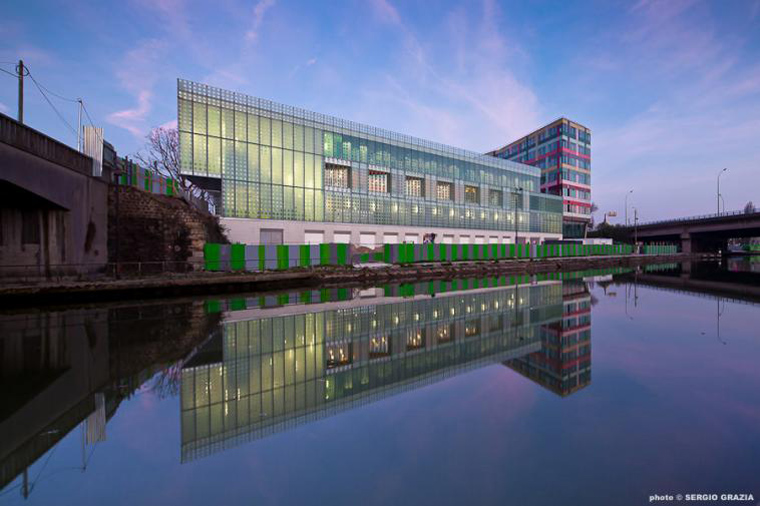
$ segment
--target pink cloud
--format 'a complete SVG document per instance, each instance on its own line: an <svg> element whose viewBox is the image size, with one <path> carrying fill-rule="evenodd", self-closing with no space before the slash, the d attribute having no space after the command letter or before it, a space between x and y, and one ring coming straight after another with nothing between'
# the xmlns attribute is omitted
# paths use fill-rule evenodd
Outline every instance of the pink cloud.
<svg viewBox="0 0 760 506"><path fill-rule="evenodd" d="M110 123L126 130L138 137L142 137L147 134L146 123L147 116L151 110L151 92L147 90L143 90L138 94L137 101L137 107L114 112L108 115L107 120Z"/></svg>
<svg viewBox="0 0 760 506"><path fill-rule="evenodd" d="M250 27L245 36L245 40L250 43L252 43L256 41L258 37L258 33L267 11L275 4L275 0L260 0L255 6L253 12L253 19Z"/></svg>

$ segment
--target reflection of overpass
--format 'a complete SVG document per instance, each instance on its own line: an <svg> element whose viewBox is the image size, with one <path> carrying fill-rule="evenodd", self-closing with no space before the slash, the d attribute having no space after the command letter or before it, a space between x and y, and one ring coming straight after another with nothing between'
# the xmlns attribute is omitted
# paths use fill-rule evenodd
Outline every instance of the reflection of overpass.
<svg viewBox="0 0 760 506"><path fill-rule="evenodd" d="M682 251L686 253L697 252L714 252L718 250L727 251L727 239L741 237L753 237L760 236L760 212L747 213L741 212L731 212L718 215L710 215L644 223L637 225L637 232L639 240L645 242L663 242L680 243ZM629 233L633 234L632 227L629 227Z"/></svg>
<svg viewBox="0 0 760 506"><path fill-rule="evenodd" d="M636 283L640 285L676 291L713 298L721 298L753 304L760 304L760 286L745 284L740 284L726 280L704 279L695 278L687 275L679 276L652 273L638 274L628 273L615 278L618 280L623 280Z"/></svg>

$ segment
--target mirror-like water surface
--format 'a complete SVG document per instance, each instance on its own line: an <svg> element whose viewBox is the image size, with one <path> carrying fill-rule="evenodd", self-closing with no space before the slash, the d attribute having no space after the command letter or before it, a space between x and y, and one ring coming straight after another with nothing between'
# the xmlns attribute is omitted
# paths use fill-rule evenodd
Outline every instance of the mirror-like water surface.
<svg viewBox="0 0 760 506"><path fill-rule="evenodd" d="M753 494L755 499L734 504L758 504L760 497L760 293L753 262L743 260L717 265L651 266L646 269L428 282L396 286L311 290L284 294L8 313L0 315L1 406L0 411L0 504L647 504L652 494Z"/></svg>

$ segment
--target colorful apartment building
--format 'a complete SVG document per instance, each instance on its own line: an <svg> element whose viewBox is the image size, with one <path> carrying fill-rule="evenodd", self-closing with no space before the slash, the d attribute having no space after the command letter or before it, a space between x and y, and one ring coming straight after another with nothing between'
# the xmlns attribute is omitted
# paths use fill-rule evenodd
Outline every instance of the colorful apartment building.
<svg viewBox="0 0 760 506"><path fill-rule="evenodd" d="M584 238L591 219L591 133L587 127L563 117L558 119L512 143L488 153L496 157L541 168L540 192L563 197L563 238L568 239Z"/></svg>

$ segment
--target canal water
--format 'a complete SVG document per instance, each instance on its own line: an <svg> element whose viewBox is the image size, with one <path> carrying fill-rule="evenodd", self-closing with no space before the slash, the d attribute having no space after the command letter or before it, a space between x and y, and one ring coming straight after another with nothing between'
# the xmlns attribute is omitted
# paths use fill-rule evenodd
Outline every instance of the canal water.
<svg viewBox="0 0 760 506"><path fill-rule="evenodd" d="M441 281L372 287L316 289L262 296L250 295L42 310L6 310L0 314L0 504L60 505L221 504L466 504L571 505L648 504L654 495L731 494L747 499L732 504L760 504L760 272L745 258L722 264L665 265L566 274Z"/></svg>

